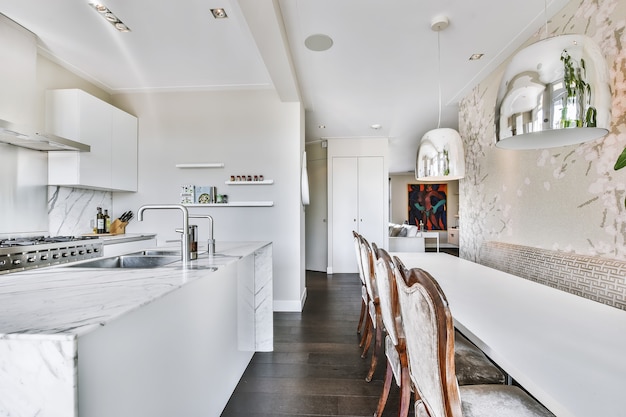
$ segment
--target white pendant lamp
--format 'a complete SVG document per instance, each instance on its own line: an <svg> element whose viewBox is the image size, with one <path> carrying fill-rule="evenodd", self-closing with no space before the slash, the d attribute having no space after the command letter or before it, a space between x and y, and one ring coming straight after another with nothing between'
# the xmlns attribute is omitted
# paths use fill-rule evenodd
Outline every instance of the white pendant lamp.
<svg viewBox="0 0 626 417"><path fill-rule="evenodd" d="M496 128L496 147L515 150L542 149L577 144L603 137L609 132L611 97L609 86L609 73L607 64L598 45L585 35L570 34L551 37L537 42L523 49L513 56L506 69L501 82L497 98L495 118Z"/></svg>
<svg viewBox="0 0 626 417"><path fill-rule="evenodd" d="M458 180L465 176L465 163L463 143L459 133L453 129L440 127L441 119L441 96L440 65L440 45L439 32L448 27L450 21L444 15L434 18L431 24L431 29L437 32L438 50L438 101L439 111L437 128L429 131L422 137L417 152L415 172L416 180L425 182Z"/></svg>

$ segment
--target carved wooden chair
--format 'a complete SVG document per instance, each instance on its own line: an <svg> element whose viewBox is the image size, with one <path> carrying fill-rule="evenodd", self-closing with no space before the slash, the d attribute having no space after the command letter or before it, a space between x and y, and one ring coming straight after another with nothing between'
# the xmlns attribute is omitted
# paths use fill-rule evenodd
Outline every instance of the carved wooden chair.
<svg viewBox="0 0 626 417"><path fill-rule="evenodd" d="M416 417L554 417L549 411L518 387L507 385L473 385L459 386L455 374L454 335L453 319L445 296L436 282L428 272L418 269L411 269L406 277L396 276L403 325L406 338L410 378L416 391L415 412Z"/></svg>
<svg viewBox="0 0 626 417"><path fill-rule="evenodd" d="M361 296L362 300L360 313L359 320L357 327L357 333L361 334L363 329L363 334L360 342L360 346L362 346L364 342L365 338L364 339L365 334L364 325L366 320L369 300L364 277L361 257L360 236L356 231L352 231L355 250L358 267L359 277L361 281Z"/></svg>
<svg viewBox="0 0 626 417"><path fill-rule="evenodd" d="M376 282L378 289L381 318L386 331L385 342L385 353L387 360L387 365L383 389L380 396L375 416L382 416L388 397L393 379L400 388L400 406L398 416L403 417L408 416L411 390L408 368L404 330L402 326L396 285L395 281L396 267L388 253L383 249L378 249L374 252L376 256Z"/></svg>
<svg viewBox="0 0 626 417"><path fill-rule="evenodd" d="M368 373L365 379L370 383L376 368L378 360L378 353L382 346L382 332L383 328L380 311L378 292L375 280L375 275L374 258L370 244L363 236L360 236L360 243L362 266L368 297L368 314L366 324L366 337L361 357L365 358L370 348L373 344L372 354Z"/></svg>
<svg viewBox="0 0 626 417"><path fill-rule="evenodd" d="M498 368L482 351L459 332L455 330L455 342L454 346L455 358L455 372L457 380L460 385L497 384L504 384L506 381L505 373ZM409 272L402 262L398 257L394 257L393 259L396 270L405 281ZM433 283L438 289L447 304L446 298L437 281L433 278Z"/></svg>
<svg viewBox="0 0 626 417"><path fill-rule="evenodd" d="M378 249L374 252L376 256L376 283L378 288L379 302L383 325L387 333L385 340L385 352L387 359L387 368L383 390L379 399L376 415L379 416L383 414L393 378L400 389L400 405L399 416L403 417L407 415L409 407L411 390L408 372L408 364L404 334L395 278L397 276L404 277L408 271L400 261L394 262L387 251L383 249ZM460 385L476 384L480 383L489 384L502 384L506 381L504 373L489 360L484 353L458 333L455 345L455 352L456 362L462 365L457 368L456 375Z"/></svg>

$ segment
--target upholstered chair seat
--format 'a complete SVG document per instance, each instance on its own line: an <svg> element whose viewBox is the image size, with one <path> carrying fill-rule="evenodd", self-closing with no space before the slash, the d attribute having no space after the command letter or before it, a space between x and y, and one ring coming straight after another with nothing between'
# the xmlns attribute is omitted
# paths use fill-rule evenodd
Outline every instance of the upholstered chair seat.
<svg viewBox="0 0 626 417"><path fill-rule="evenodd" d="M475 385L459 387L463 417L482 417L486 416L509 417L553 417L553 414L547 410L518 387L510 385L495 386Z"/></svg>

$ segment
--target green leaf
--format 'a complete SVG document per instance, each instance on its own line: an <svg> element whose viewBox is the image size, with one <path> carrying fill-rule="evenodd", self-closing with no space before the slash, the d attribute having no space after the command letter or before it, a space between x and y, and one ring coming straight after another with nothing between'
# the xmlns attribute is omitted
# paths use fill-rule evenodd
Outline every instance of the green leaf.
<svg viewBox="0 0 626 417"><path fill-rule="evenodd" d="M617 160L614 167L614 170L618 170L625 167L626 165L626 148L625 148L620 155Z"/></svg>

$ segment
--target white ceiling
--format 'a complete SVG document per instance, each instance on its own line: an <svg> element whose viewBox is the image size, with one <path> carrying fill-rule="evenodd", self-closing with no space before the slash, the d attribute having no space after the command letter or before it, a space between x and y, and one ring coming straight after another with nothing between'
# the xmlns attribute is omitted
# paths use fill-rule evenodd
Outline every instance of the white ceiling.
<svg viewBox="0 0 626 417"><path fill-rule="evenodd" d="M306 111L306 142L327 138L360 137L390 137L390 171L394 173L412 171L418 142L423 133L438 126L438 79L441 83L442 110L441 127L458 127L457 102L534 33L545 27L545 0L504 1L500 0L442 0L435 2L411 0L208 0L101 0L133 31L120 34L83 0L0 0L0 12L38 35L41 52L113 94L126 92L264 88L275 88L283 101L294 101L301 97ZM326 34L333 39L333 48L322 52L309 51L304 45L305 38L313 34ZM431 21L440 14L448 17L451 25L439 34L441 71L438 71L437 33L431 30ZM547 16L553 16L570 0L547 0ZM209 10L218 7L226 9L229 19L215 20ZM468 61L472 53L485 53L483 60ZM372 130L371 124L381 124L380 130Z"/></svg>

